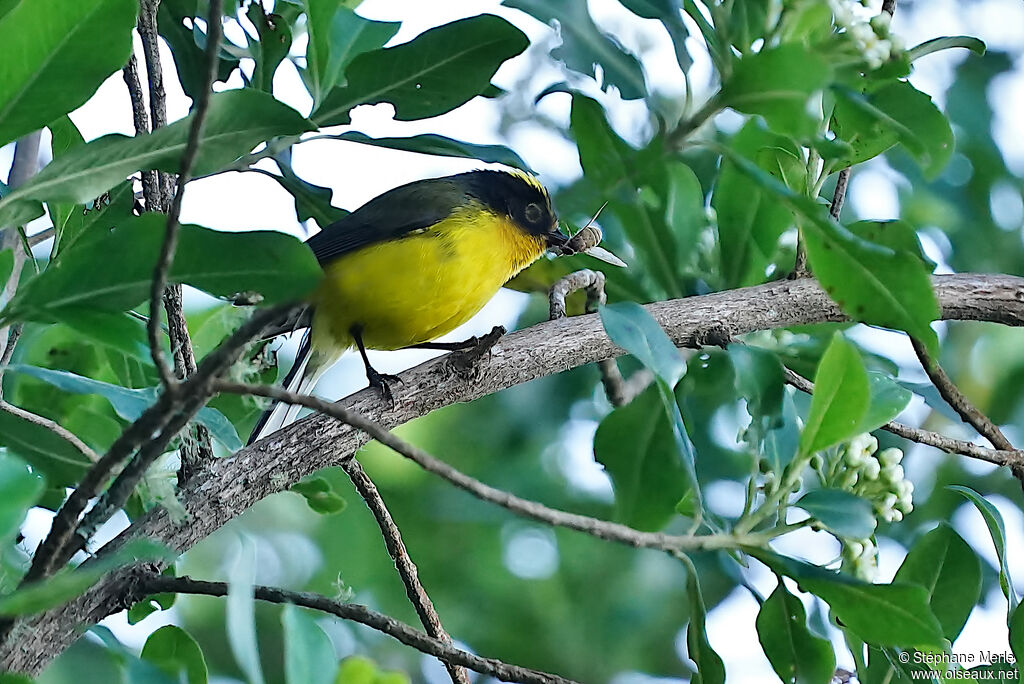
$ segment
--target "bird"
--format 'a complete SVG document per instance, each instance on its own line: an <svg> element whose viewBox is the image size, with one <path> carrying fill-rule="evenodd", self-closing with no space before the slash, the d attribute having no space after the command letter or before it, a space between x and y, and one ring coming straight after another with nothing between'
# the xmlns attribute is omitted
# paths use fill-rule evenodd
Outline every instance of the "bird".
<svg viewBox="0 0 1024 684"><path fill-rule="evenodd" d="M288 390L308 394L322 375L349 349L359 350L369 385L378 389L385 400L394 403L390 385L399 378L376 371L368 359L366 349L395 350L408 348L455 349L470 347L473 341L449 343L433 342L472 318L508 281L551 249L560 254L570 239L561 232L550 194L535 176L524 171L487 169L414 181L386 191L306 240L325 274L308 303L312 309L311 325L304 336L292 368L283 383ZM301 407L278 405L265 412L252 431L251 443L293 421Z"/></svg>

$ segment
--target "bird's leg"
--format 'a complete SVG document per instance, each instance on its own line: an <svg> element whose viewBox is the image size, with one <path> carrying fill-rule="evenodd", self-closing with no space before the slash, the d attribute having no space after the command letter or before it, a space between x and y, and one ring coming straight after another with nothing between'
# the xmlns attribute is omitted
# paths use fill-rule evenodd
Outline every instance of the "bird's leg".
<svg viewBox="0 0 1024 684"><path fill-rule="evenodd" d="M465 340L454 342L427 342L411 345L404 349L420 349L450 351L461 351L471 349L479 345L481 339L475 335Z"/></svg>
<svg viewBox="0 0 1024 684"><path fill-rule="evenodd" d="M466 376L472 375L478 361L484 356L490 353L491 349L506 332L504 326L495 326L490 332L480 338L473 338L477 341L472 347L456 351L448 356L448 366L460 374Z"/></svg>
<svg viewBox="0 0 1024 684"><path fill-rule="evenodd" d="M401 378L396 375L384 374L377 371L370 364L362 338L362 326L354 326L350 329L350 333L356 342L359 351L364 364L366 374L370 387L377 388L380 392L383 399L389 404L394 405L394 401L389 383L395 382L402 383Z"/></svg>

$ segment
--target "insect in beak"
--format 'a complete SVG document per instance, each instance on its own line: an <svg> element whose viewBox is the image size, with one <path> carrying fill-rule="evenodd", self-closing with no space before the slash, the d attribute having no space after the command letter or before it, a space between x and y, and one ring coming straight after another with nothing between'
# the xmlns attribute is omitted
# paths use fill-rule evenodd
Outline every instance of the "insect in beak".
<svg viewBox="0 0 1024 684"><path fill-rule="evenodd" d="M626 267L626 263L609 251L599 246L603 238L603 234L600 228L593 223L607 205L606 201L597 212L580 231L570 237L560 248L560 253L564 255L583 253L615 266Z"/></svg>

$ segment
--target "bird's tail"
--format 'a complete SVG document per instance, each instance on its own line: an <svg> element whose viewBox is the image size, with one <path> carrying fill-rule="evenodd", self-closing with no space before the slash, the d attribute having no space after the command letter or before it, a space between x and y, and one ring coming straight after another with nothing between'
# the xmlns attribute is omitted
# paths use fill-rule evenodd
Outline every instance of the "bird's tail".
<svg viewBox="0 0 1024 684"><path fill-rule="evenodd" d="M330 364L318 363L316 358L311 366L310 361L315 355L311 353L311 338L308 328L302 339L292 367L282 384L286 390L302 394L311 393L320 377ZM276 402L263 413L251 432L248 445L262 438L295 421L302 407L298 405L291 405L280 402Z"/></svg>

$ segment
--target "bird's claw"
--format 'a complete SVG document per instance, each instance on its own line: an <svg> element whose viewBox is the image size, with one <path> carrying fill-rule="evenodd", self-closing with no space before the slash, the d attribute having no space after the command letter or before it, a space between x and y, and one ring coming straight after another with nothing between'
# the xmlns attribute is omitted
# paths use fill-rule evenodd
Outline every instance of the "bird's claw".
<svg viewBox="0 0 1024 684"><path fill-rule="evenodd" d="M367 370L367 376L370 388L375 388L380 392L382 399L392 407L396 404L390 387L391 383L404 384L400 376L395 375L380 373L371 368Z"/></svg>

